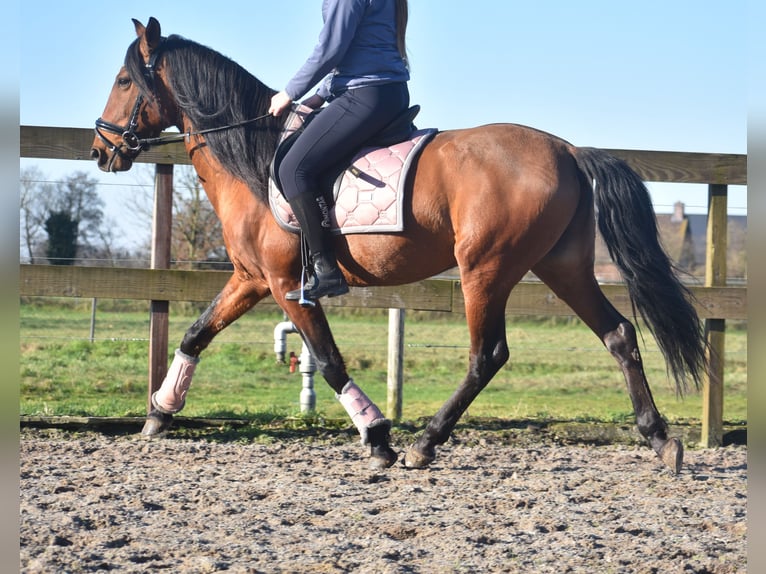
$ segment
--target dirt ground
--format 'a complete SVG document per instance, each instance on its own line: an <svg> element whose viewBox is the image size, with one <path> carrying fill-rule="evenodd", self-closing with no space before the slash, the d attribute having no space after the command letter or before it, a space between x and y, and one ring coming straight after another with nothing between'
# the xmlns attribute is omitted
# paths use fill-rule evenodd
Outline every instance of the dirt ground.
<svg viewBox="0 0 766 574"><path fill-rule="evenodd" d="M169 436L147 442L134 434L74 433L58 430L22 429L20 445L20 572L217 572L420 573L469 572L730 573L746 571L747 449L743 446L687 450L685 469L674 477L647 447L625 444L597 446L541 440L515 445L493 433L461 432L439 450L436 462L428 470L407 470L399 463L384 472L367 470L366 449L343 432L321 440L303 437L222 442Z"/></svg>

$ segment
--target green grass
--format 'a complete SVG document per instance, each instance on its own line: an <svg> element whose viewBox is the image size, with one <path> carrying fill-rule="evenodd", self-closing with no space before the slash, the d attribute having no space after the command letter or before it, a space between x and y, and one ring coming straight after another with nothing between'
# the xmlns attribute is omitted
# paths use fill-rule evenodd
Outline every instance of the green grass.
<svg viewBox="0 0 766 574"><path fill-rule="evenodd" d="M145 414L148 362L149 304L99 300L94 343L89 341L90 301L34 299L21 303L20 410L23 415L139 416ZM632 407L619 368L594 335L577 320L561 319L510 318L507 329L512 358L470 407L469 416L494 418L624 422L633 421ZM299 414L300 375L275 362L272 330L283 317L278 309L265 307L252 311L224 331L202 355L183 415L194 417L285 417ZM468 337L463 318L447 314L407 312L405 330L403 418L408 421L432 415L455 389L467 369ZM387 311L331 309L329 313L334 335L353 378L382 409L386 404ZM667 378L663 359L645 329L646 344L642 349L646 372L659 410L672 423L699 421L702 410L700 393L692 390L681 400ZM731 423L746 422L747 336L744 326L730 324L726 338L724 420ZM173 348L200 312L193 305L171 305L169 340ZM318 416L333 419L347 416L319 375L315 381ZM288 336L288 349L300 354L300 342L296 334Z"/></svg>

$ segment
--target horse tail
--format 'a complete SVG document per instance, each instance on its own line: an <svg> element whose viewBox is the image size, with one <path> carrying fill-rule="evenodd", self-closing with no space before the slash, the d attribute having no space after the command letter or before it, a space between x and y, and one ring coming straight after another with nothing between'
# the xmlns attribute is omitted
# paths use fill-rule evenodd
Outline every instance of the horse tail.
<svg viewBox="0 0 766 574"><path fill-rule="evenodd" d="M573 148L573 154L577 165L593 185L598 227L612 259L620 271L632 302L634 318L637 310L656 340L680 393L684 391L689 377L698 389L706 364L706 345L700 320L692 303L694 297L688 288L683 285L675 274L676 268L660 244L656 220L648 190L639 176L626 162L601 150L590 148Z"/></svg>

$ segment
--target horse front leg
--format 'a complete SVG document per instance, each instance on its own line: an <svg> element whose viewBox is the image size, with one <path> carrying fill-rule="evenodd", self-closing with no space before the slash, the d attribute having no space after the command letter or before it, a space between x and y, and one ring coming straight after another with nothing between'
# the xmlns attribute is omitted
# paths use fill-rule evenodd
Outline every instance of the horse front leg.
<svg viewBox="0 0 766 574"><path fill-rule="evenodd" d="M318 369L329 385L335 392L337 398L351 418L360 435L362 444L370 446L370 469L377 470L390 467L396 462L398 455L390 446L391 421L385 417L377 406L349 376L343 358L338 349L325 315L319 303L314 308L304 308L293 302L288 301L283 305L294 325L298 328L316 363Z"/></svg>
<svg viewBox="0 0 766 574"><path fill-rule="evenodd" d="M186 332L160 387L152 396L152 408L148 414L142 432L143 436L154 436L168 429L172 422L173 415L181 411L185 405L187 394L201 353L220 332L254 306L268 291L264 289L257 289L250 281L240 279L236 273L229 280L223 289L213 300L207 308Z"/></svg>

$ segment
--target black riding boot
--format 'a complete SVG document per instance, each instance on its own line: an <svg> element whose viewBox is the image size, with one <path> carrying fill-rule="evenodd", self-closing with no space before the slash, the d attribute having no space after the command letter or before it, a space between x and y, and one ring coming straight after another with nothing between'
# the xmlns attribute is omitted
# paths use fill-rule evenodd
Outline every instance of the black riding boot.
<svg viewBox="0 0 766 574"><path fill-rule="evenodd" d="M290 205L299 223L302 232L308 243L313 270L313 274L303 287L303 294L300 289L291 291L286 294L286 300L300 300L304 299L312 301L325 296L333 297L345 294L349 289L344 277L337 264L329 228L329 218L323 197L316 198L308 194L302 194L290 200Z"/></svg>

